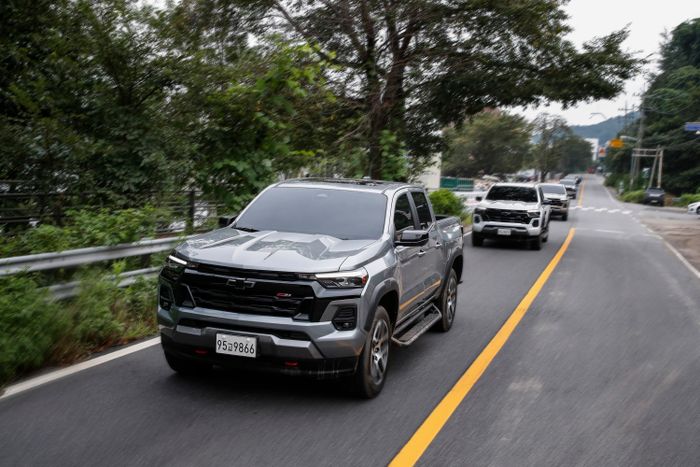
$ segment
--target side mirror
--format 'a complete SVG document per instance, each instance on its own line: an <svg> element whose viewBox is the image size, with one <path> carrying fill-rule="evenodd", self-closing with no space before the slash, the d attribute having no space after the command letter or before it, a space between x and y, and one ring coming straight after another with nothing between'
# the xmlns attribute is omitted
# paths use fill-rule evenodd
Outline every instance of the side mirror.
<svg viewBox="0 0 700 467"><path fill-rule="evenodd" d="M428 242L429 238L429 232L426 230L405 230L401 232L399 238L395 243L396 246L420 246L424 245Z"/></svg>
<svg viewBox="0 0 700 467"><path fill-rule="evenodd" d="M475 197L475 199L478 203L479 202L483 200L483 197L482 196L479 196Z"/></svg>
<svg viewBox="0 0 700 467"><path fill-rule="evenodd" d="M238 215L238 213L234 213L232 214L219 216L218 219L218 225L221 229L230 225L234 222Z"/></svg>

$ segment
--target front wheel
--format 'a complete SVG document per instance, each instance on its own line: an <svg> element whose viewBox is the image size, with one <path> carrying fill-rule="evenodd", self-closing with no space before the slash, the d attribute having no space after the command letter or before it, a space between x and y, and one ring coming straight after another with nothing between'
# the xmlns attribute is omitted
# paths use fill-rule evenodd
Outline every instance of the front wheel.
<svg viewBox="0 0 700 467"><path fill-rule="evenodd" d="M472 246L474 247L478 247L483 245L483 239L481 236L474 232L472 232Z"/></svg>
<svg viewBox="0 0 700 467"><path fill-rule="evenodd" d="M541 250L542 246L542 239L541 235L538 235L538 236L530 241L530 249L535 250Z"/></svg>
<svg viewBox="0 0 700 467"><path fill-rule="evenodd" d="M562 215L562 219L563 221L567 221L568 219L568 212L567 212Z"/></svg>
<svg viewBox="0 0 700 467"><path fill-rule="evenodd" d="M360 358L354 378L354 384L355 392L360 396L366 398L372 398L378 395L381 391L385 382L388 364L390 345L391 323L387 312L384 307L378 306Z"/></svg>
<svg viewBox="0 0 700 467"><path fill-rule="evenodd" d="M458 283L456 273L454 269L450 269L447 281L440 296L438 304L436 303L442 314L442 319L435 324L434 329L443 332L449 331L452 326L456 312L457 300L457 288Z"/></svg>

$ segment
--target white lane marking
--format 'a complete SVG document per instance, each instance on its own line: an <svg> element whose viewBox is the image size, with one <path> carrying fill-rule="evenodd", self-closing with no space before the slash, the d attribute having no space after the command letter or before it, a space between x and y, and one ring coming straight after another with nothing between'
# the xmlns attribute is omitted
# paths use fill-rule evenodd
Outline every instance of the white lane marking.
<svg viewBox="0 0 700 467"><path fill-rule="evenodd" d="M472 231L470 231L466 233L463 235L463 239L464 238L472 234Z"/></svg>
<svg viewBox="0 0 700 467"><path fill-rule="evenodd" d="M11 396L68 376L108 362L145 349L151 347L160 343L160 338L156 337L124 348L99 357L94 358L68 367L50 372L13 385L8 386L0 396L0 400Z"/></svg>
<svg viewBox="0 0 700 467"><path fill-rule="evenodd" d="M605 233L621 234L625 234L625 232L618 230L597 229L595 229L595 230L596 232Z"/></svg>
<svg viewBox="0 0 700 467"><path fill-rule="evenodd" d="M626 214L627 215L632 213L632 211L630 210L625 210L620 212L623 214Z"/></svg>
<svg viewBox="0 0 700 467"><path fill-rule="evenodd" d="M674 247L670 243L664 239L662 240L668 248L688 269L692 273L700 280L700 272Z"/></svg>
<svg viewBox="0 0 700 467"><path fill-rule="evenodd" d="M588 211L594 209L593 207L582 207L581 209L584 211Z"/></svg>
<svg viewBox="0 0 700 467"><path fill-rule="evenodd" d="M573 209L574 210L579 209L582 207L577 205L575 206L570 206L569 209Z"/></svg>
<svg viewBox="0 0 700 467"><path fill-rule="evenodd" d="M612 214L612 213L616 213L620 211L620 209L614 209L607 211Z"/></svg>
<svg viewBox="0 0 700 467"><path fill-rule="evenodd" d="M607 208L599 208L594 210L596 211L594 212L601 212L606 211L609 209Z"/></svg>

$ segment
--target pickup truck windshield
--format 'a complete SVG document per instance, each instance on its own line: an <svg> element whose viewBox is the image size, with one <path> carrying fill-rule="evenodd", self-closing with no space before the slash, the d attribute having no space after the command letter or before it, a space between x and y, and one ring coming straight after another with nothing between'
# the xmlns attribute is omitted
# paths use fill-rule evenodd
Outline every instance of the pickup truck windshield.
<svg viewBox="0 0 700 467"><path fill-rule="evenodd" d="M542 189L543 192L549 194L559 194L566 195L566 191L563 185L547 184L549 185L540 185Z"/></svg>
<svg viewBox="0 0 700 467"><path fill-rule="evenodd" d="M493 186L489 191L486 197L487 200L498 201L515 201L527 203L535 203L538 201L535 189L527 187L509 186Z"/></svg>
<svg viewBox="0 0 700 467"><path fill-rule="evenodd" d="M235 221L234 228L249 231L275 231L327 235L342 239L377 239L381 237L385 220L386 198L383 194L345 190L310 188L275 187L266 191L250 205L246 211Z"/></svg>

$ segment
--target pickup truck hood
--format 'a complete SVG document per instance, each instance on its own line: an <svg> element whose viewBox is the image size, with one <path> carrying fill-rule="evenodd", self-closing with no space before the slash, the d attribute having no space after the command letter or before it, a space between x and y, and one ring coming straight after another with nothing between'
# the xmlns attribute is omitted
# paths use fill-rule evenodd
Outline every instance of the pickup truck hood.
<svg viewBox="0 0 700 467"><path fill-rule="evenodd" d="M476 207L483 208L487 208L509 210L521 210L525 211L530 210L538 210L538 204L536 203L515 202L511 201L496 201L484 200Z"/></svg>
<svg viewBox="0 0 700 467"><path fill-rule="evenodd" d="M271 231L246 232L227 227L189 239L176 248L177 253L193 261L236 268L285 272L312 273L338 271L347 258L358 254L377 240L343 240L330 236Z"/></svg>

